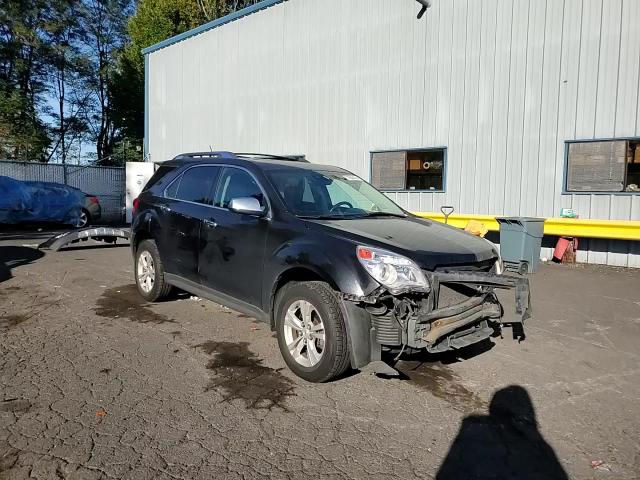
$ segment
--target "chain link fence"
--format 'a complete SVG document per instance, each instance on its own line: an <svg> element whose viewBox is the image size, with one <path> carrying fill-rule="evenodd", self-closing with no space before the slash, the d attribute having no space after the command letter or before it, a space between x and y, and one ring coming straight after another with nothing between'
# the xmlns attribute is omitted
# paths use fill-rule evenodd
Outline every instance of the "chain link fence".
<svg viewBox="0 0 640 480"><path fill-rule="evenodd" d="M6 176L19 180L54 182L68 185L79 189L84 192L98 197L102 208L102 217L99 223L114 223L124 221L125 197L125 169L121 167L103 167L54 164L47 164L32 162L0 161L0 176Z"/></svg>

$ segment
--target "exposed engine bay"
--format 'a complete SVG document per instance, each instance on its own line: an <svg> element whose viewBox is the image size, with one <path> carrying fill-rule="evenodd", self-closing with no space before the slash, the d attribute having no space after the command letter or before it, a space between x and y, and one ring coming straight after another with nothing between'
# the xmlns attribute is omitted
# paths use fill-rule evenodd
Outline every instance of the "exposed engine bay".
<svg viewBox="0 0 640 480"><path fill-rule="evenodd" d="M383 288L366 297L347 299L359 302L370 315L374 338L381 345L392 347L406 347L426 350L433 353L459 349L485 339L500 331L503 325L512 325L514 338L524 340L523 322L531 316L529 285L527 278L473 271L444 271L440 272L425 272L431 287L429 292L408 292L394 295ZM515 312L506 313L496 294L497 289L512 289L515 294Z"/></svg>

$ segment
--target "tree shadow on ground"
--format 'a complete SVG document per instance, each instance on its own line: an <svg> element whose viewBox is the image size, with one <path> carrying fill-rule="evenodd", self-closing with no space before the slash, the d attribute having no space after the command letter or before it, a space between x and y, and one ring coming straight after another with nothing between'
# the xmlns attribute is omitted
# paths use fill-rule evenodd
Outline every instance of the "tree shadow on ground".
<svg viewBox="0 0 640 480"><path fill-rule="evenodd" d="M39 250L30 247L14 246L0 246L0 283L10 279L12 276L11 270L17 267L28 264L44 256L44 253Z"/></svg>
<svg viewBox="0 0 640 480"><path fill-rule="evenodd" d="M495 480L510 479L552 479L567 480L568 477L551 446L547 443L539 431L534 408L528 392L522 386L512 385L497 391L490 402L488 415L470 415L464 418L458 434L451 447L436 476L436 480L465 479L490 479Z"/></svg>

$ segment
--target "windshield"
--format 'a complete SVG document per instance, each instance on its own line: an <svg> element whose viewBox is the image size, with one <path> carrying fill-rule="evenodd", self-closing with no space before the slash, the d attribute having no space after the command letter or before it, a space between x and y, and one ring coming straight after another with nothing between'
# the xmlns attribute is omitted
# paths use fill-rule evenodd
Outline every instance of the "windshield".
<svg viewBox="0 0 640 480"><path fill-rule="evenodd" d="M332 171L315 171L290 168L292 169L268 171L267 174L289 211L298 216L310 218L350 218L384 216L406 216L403 210L382 193L360 178L348 172Z"/></svg>

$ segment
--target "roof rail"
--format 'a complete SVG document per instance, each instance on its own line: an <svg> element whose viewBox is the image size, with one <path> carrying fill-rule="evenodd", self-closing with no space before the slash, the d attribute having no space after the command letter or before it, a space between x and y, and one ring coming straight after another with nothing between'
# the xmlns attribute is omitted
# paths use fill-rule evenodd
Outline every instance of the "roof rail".
<svg viewBox="0 0 640 480"><path fill-rule="evenodd" d="M180 160L191 159L195 160L203 158L232 158L235 156L232 152L224 151L218 151L216 152L210 151L208 152L200 152L184 153L176 156L173 160Z"/></svg>
<svg viewBox="0 0 640 480"><path fill-rule="evenodd" d="M240 158L245 158L268 159L277 160L292 161L296 161L310 163L306 159L304 155L296 156L286 156L269 154L255 153L235 153L236 156Z"/></svg>
<svg viewBox="0 0 640 480"><path fill-rule="evenodd" d="M207 152L200 152L184 153L176 156L173 160L196 160L210 158L230 158L253 159L281 160L286 161L296 161L309 163L303 155L297 156L286 156L257 153L237 153L226 151L209 151Z"/></svg>

